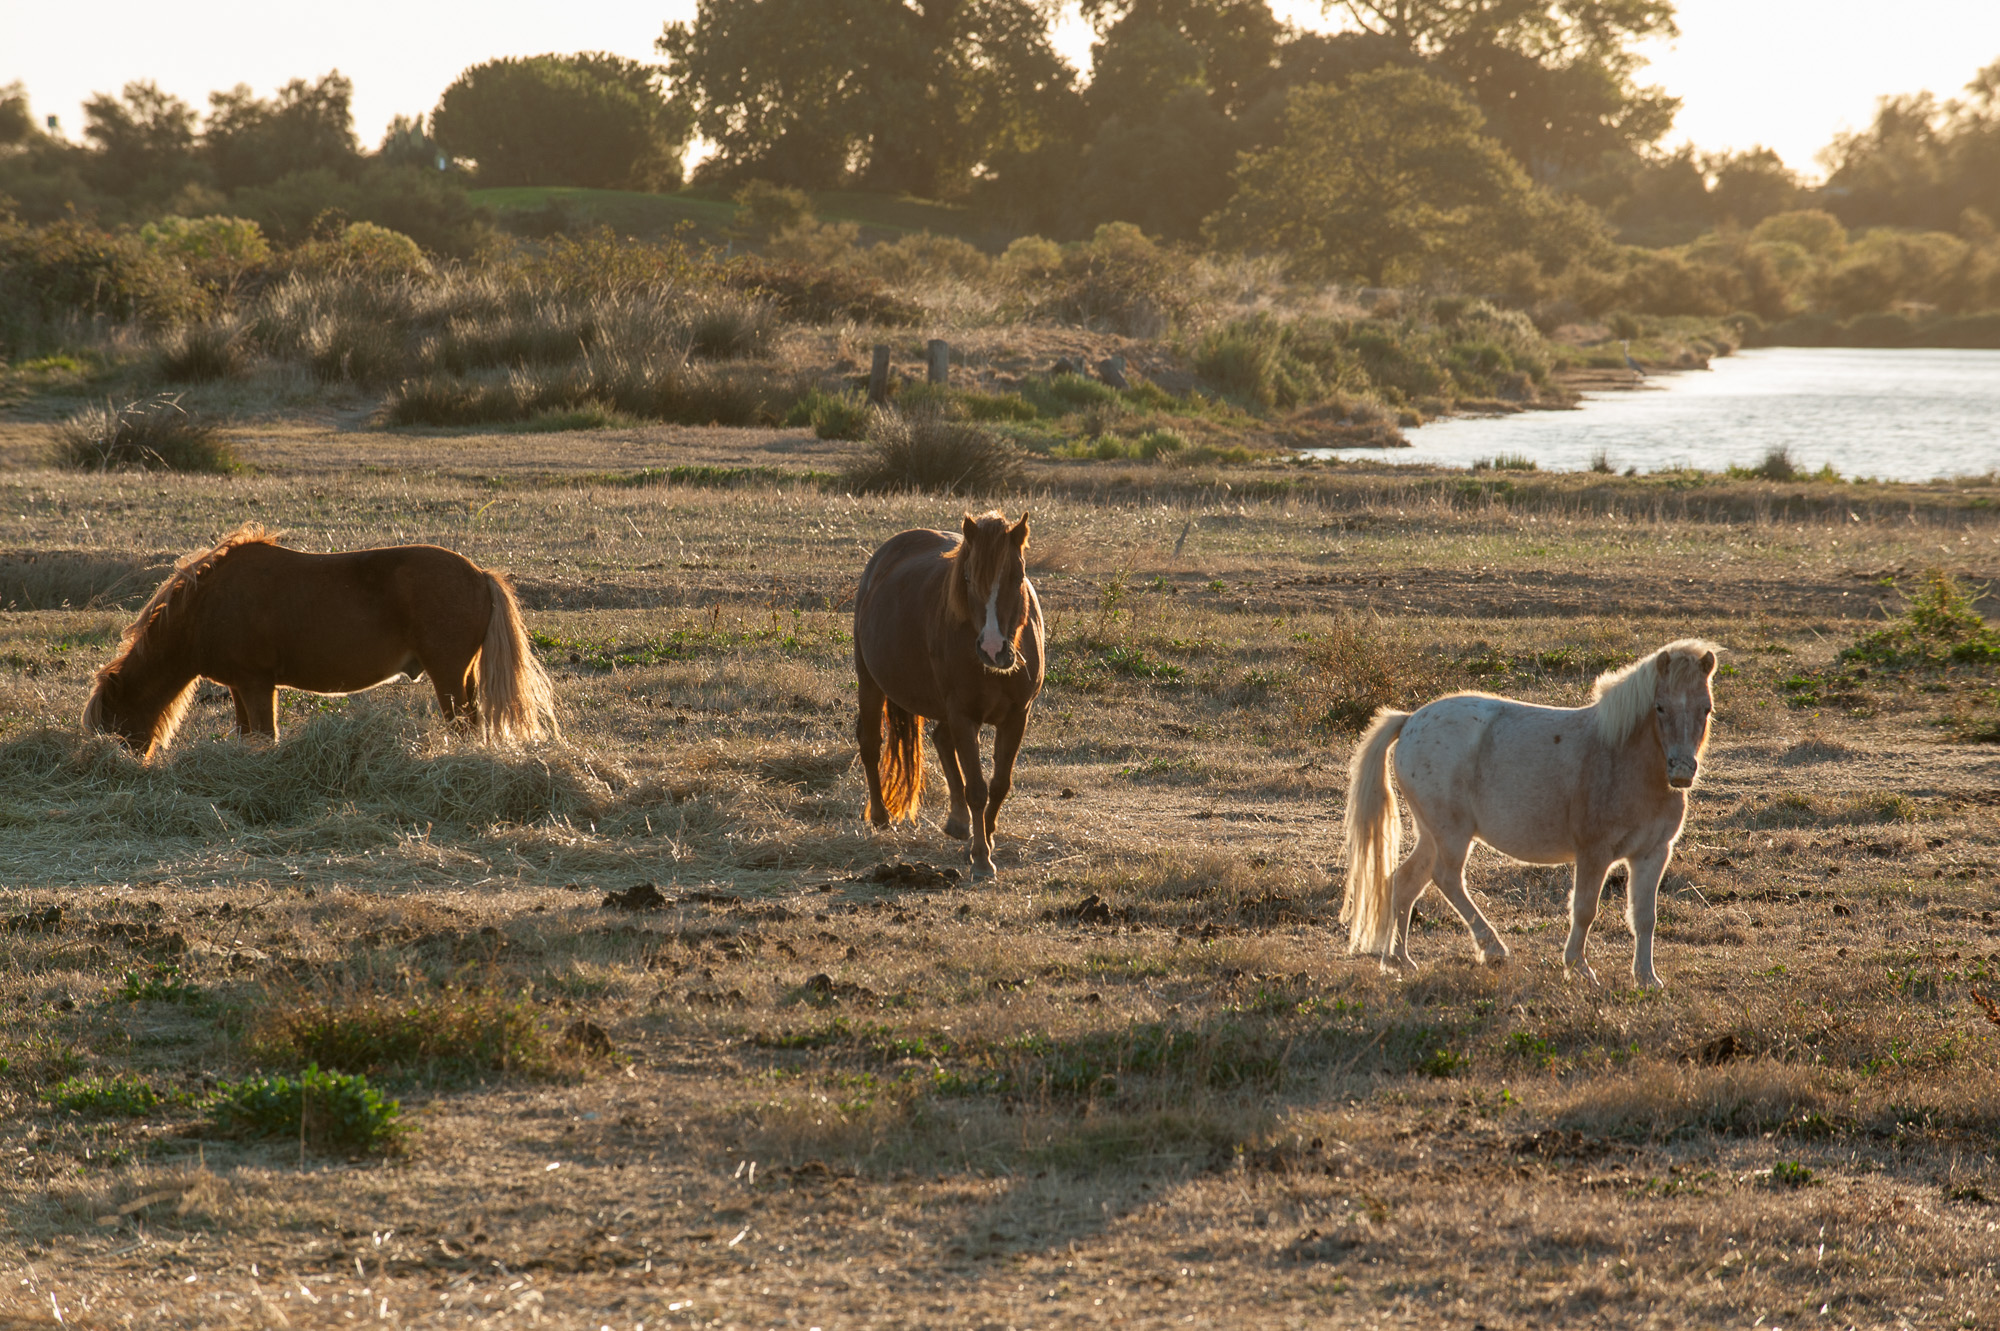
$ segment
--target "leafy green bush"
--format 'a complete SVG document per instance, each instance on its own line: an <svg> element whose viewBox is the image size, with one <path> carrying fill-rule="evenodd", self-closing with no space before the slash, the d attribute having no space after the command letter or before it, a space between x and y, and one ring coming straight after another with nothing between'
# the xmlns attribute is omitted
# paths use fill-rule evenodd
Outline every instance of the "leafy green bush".
<svg viewBox="0 0 2000 1331"><path fill-rule="evenodd" d="M158 326L199 315L208 307L209 297L181 265L143 244L135 234L107 232L75 217L36 227L25 226L0 213L0 353L15 355L49 340L48 329L88 319L139 320Z"/></svg>
<svg viewBox="0 0 2000 1331"><path fill-rule="evenodd" d="M131 1074L104 1075L103 1074L70 1077L47 1091L47 1099L54 1107L93 1117L139 1117L151 1112L162 1102L163 1097L146 1081Z"/></svg>
<svg viewBox="0 0 2000 1331"><path fill-rule="evenodd" d="M297 1076L262 1076L220 1085L206 1107L222 1129L252 1136L297 1138L320 1150L362 1153L392 1151L409 1128L401 1122L400 1102L382 1097L365 1076L323 1071L312 1064Z"/></svg>
<svg viewBox="0 0 2000 1331"><path fill-rule="evenodd" d="M258 222L240 217L210 216L197 219L172 216L145 224L138 232L140 240L151 250L180 264L195 280L211 288L222 289L230 287L247 273L269 262L273 254Z"/></svg>
<svg viewBox="0 0 2000 1331"><path fill-rule="evenodd" d="M869 416L869 408L860 395L852 392L830 394L814 386L791 407L782 423L789 427L811 426L817 438L834 440L856 440L864 436Z"/></svg>
<svg viewBox="0 0 2000 1331"><path fill-rule="evenodd" d="M62 424L52 460L57 466L80 470L164 470L227 473L242 469L232 447L217 434L215 427L181 407L178 395L162 395L116 407L109 399L103 406L87 408Z"/></svg>

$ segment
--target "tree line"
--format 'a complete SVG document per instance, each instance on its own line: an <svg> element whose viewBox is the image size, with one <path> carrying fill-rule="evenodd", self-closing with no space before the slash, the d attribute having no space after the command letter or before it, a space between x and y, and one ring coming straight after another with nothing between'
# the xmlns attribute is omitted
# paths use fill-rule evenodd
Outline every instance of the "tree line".
<svg viewBox="0 0 2000 1331"><path fill-rule="evenodd" d="M1667 307L1741 307L1780 319L1798 311L1803 273L1834 253L1757 233L1771 219L1817 211L1846 229L1903 228L1945 238L1901 247L1872 271L1924 269L1935 286L1966 265L1946 241L1987 254L2000 213L2000 60L1979 73L1961 95L1886 97L1872 126L1829 145L1827 183L1810 189L1769 149L1718 155L1660 149L1679 104L1643 79L1639 43L1677 32L1670 0L1327 0L1348 22L1344 31L1313 33L1279 22L1266 0L1083 0L1095 37L1087 82L1053 47L1051 0L701 0L692 19L664 26L656 65L593 52L486 61L462 72L427 115L400 117L374 152L362 151L351 125L351 84L336 72L258 96L245 86L211 94L206 115L145 81L89 101L80 145L40 132L20 86L0 90L0 196L31 223L76 210L113 224L171 215L247 217L280 243L296 243L327 217L365 219L411 236L433 253L469 254L484 232L464 184L678 189L694 135L710 145L691 182L712 191L859 189L965 203L995 233L1078 239L1120 222L1166 242L1282 255L1296 277L1377 286L1430 282L1532 298L1572 268L1628 276L1643 265L1619 244L1675 248L1674 263L1736 275L1696 300L1672 290L1683 279L1657 263L1638 285ZM1855 278L1838 297L1843 308L1865 301L1869 283ZM1832 269L1808 273L1820 296Z"/></svg>

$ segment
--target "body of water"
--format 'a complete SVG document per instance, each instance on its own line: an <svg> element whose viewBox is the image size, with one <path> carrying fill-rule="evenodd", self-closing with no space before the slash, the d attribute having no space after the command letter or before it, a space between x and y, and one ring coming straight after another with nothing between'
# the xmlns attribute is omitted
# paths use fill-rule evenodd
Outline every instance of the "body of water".
<svg viewBox="0 0 2000 1331"><path fill-rule="evenodd" d="M1716 359L1709 370L1656 374L1635 390L1588 394L1579 410L1443 420L1409 432L1412 449L1311 449L1312 456L1373 457L1387 461L1461 466L1501 454L1522 455L1548 470L1585 470L1601 452L1618 471L1692 467L1713 471L1759 464L1772 449L1787 448L1794 464L1809 472L1827 464L1843 476L1916 481L2000 470L2000 350L1767 348Z"/></svg>

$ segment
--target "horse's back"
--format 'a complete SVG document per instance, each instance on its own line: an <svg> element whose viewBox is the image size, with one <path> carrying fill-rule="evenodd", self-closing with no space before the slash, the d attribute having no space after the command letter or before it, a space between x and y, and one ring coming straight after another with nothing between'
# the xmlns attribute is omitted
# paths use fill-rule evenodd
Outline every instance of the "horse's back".
<svg viewBox="0 0 2000 1331"><path fill-rule="evenodd" d="M483 640L492 608L485 573L464 557L443 547L420 545L317 554L261 543L237 547L201 575L198 615L210 677L275 675L281 683L320 692L346 692L365 687L402 670L413 657L428 669L443 663L461 670Z"/></svg>
<svg viewBox="0 0 2000 1331"><path fill-rule="evenodd" d="M942 584L946 568L942 556L957 548L961 539L958 535L930 529L910 529L889 538L872 554L864 569L857 594L857 616L883 593L900 595L913 588L925 588Z"/></svg>
<svg viewBox="0 0 2000 1331"><path fill-rule="evenodd" d="M1482 693L1448 695L1416 710L1403 727L1393 756L1398 785L1421 819L1444 831L1476 838L1515 858L1542 863L1566 862L1569 842L1567 808L1579 790L1594 738L1590 709L1552 708Z"/></svg>

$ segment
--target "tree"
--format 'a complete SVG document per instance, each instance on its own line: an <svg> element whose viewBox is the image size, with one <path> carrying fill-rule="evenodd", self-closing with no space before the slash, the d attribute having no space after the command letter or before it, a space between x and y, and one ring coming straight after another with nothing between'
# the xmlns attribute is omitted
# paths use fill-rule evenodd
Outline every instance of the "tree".
<svg viewBox="0 0 2000 1331"><path fill-rule="evenodd" d="M292 79L270 100L259 99L246 84L210 95L211 110L203 132L203 144L217 185L226 190L271 183L290 173L319 170L352 171L360 162L359 148L351 123L352 82L334 71L313 82Z"/></svg>
<svg viewBox="0 0 2000 1331"><path fill-rule="evenodd" d="M1888 225L1948 229L1958 226L1966 208L1977 209L1989 218L2000 218L2000 60L1979 71L1965 89L1966 96L1941 102L1929 93L1882 97L1874 121L1867 130L1838 137L1821 156L1830 169L1824 198L1848 226Z"/></svg>
<svg viewBox="0 0 2000 1331"><path fill-rule="evenodd" d="M95 148L94 172L107 192L127 196L165 196L196 177L200 168L196 153L196 111L183 100L161 91L151 80L127 83L118 99L99 92L86 103L84 136Z"/></svg>
<svg viewBox="0 0 2000 1331"><path fill-rule="evenodd" d="M1640 39L1677 36L1672 0L1322 0L1327 8L1343 8L1361 30L1384 38L1423 58L1464 85L1486 113L1489 129L1539 181L1557 181L1592 168L1606 151L1628 152L1655 142L1669 129L1680 102L1656 87L1640 87L1634 77L1644 61L1629 48Z"/></svg>
<svg viewBox="0 0 2000 1331"><path fill-rule="evenodd" d="M662 92L663 69L613 55L586 53L501 59L470 67L447 89L431 119L431 132L448 153L474 161L480 182L487 185L565 185L610 188L678 188L690 123L685 111L668 103Z"/></svg>
<svg viewBox="0 0 2000 1331"><path fill-rule="evenodd" d="M1723 154L1708 158L1704 164L1714 183L1710 194L1717 219L1746 227L1754 226L1766 218L1795 208L1804 194L1800 183L1775 151L1760 146L1737 154Z"/></svg>
<svg viewBox="0 0 2000 1331"><path fill-rule="evenodd" d="M1537 247L1560 266L1564 249L1592 243L1588 212L1557 204L1533 184L1500 144L1483 134L1480 111L1452 86L1414 69L1388 68L1362 74L1340 87L1306 86L1290 93L1278 143L1243 157L1229 204L1207 224L1212 238L1225 246L1286 252L1296 272L1309 278L1359 281L1376 286L1485 272L1502 252Z"/></svg>
<svg viewBox="0 0 2000 1331"><path fill-rule="evenodd" d="M0 87L0 148L13 148L29 144L40 137L40 131L32 115L26 90L22 83L16 81Z"/></svg>
<svg viewBox="0 0 2000 1331"><path fill-rule="evenodd" d="M959 196L996 160L1020 158L1064 137L1075 113L1074 74L1050 45L1048 26L1055 5L1045 0L700 0L693 21L668 25L655 45L665 56L673 89L693 110L696 129L717 146L701 174L728 182L759 178L808 190L849 183L931 197Z"/></svg>

